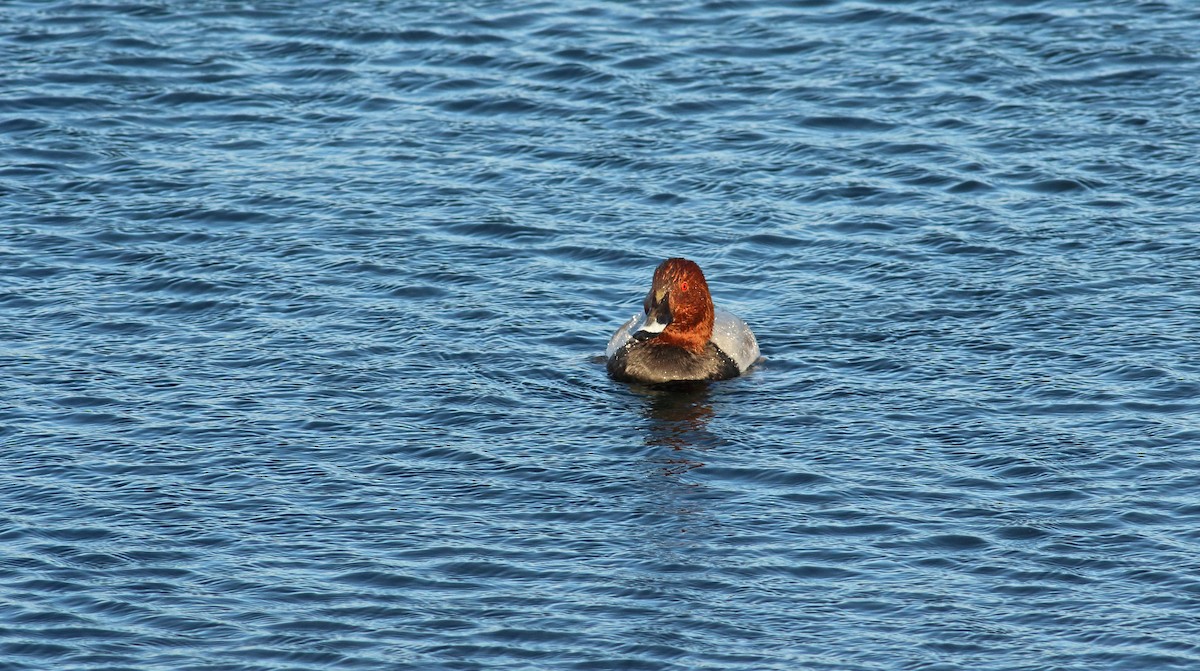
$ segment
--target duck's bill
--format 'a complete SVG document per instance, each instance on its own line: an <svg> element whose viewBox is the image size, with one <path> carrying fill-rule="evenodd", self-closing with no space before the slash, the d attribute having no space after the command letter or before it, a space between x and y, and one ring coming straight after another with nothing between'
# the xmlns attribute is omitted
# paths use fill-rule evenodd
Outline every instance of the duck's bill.
<svg viewBox="0 0 1200 671"><path fill-rule="evenodd" d="M653 287L645 298L644 305L645 314L639 327L634 329L634 332L645 332L651 334L659 333L671 322L670 295L664 292L658 293Z"/></svg>

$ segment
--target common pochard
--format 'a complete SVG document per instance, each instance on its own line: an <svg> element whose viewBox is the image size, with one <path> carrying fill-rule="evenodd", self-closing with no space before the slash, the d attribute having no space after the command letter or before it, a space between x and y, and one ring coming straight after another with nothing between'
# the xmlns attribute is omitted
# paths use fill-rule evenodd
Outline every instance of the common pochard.
<svg viewBox="0 0 1200 671"><path fill-rule="evenodd" d="M715 308L703 273L695 262L680 258L670 258L660 264L654 272L652 286L643 303L643 313L635 315L617 330L606 347L607 371L614 379L654 384L691 381L719 380L737 377L746 371L759 357L759 349L754 334L742 320L723 309Z"/></svg>

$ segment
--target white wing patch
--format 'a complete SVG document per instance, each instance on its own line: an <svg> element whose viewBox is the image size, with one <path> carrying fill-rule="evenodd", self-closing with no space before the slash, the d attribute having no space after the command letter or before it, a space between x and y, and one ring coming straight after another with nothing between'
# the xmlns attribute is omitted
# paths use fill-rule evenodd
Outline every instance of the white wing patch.
<svg viewBox="0 0 1200 671"><path fill-rule="evenodd" d="M760 353L755 336L743 320L718 306L715 310L713 334L711 338L712 342L734 361L740 372L744 372L759 358Z"/></svg>
<svg viewBox="0 0 1200 671"><path fill-rule="evenodd" d="M714 317L714 326L711 341L735 362L740 372L744 372L759 358L760 353L755 336L743 320L723 309L716 307ZM642 331L653 333L660 332L665 326L655 323L647 324L645 313L637 313L622 325L611 338L606 348L605 359L610 358L630 341L635 333Z"/></svg>
<svg viewBox="0 0 1200 671"><path fill-rule="evenodd" d="M633 316L619 328L610 340L606 348L605 357L607 359L611 358L619 349L629 342L645 317L644 313L638 313Z"/></svg>

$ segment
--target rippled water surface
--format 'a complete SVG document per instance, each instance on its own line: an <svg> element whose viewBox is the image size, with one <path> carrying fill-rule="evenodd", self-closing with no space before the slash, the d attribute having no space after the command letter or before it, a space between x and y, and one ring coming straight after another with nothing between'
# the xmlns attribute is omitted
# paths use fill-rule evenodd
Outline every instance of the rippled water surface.
<svg viewBox="0 0 1200 671"><path fill-rule="evenodd" d="M1063 670L1200 668L1200 7L1187 1L881 1L553 3L163 2L8 2L0 9L0 669L10 670L611 669ZM746 377L687 392L662 392L609 381L600 358L609 335L640 306L655 264L682 255L703 265L717 300L755 328L765 359Z"/></svg>

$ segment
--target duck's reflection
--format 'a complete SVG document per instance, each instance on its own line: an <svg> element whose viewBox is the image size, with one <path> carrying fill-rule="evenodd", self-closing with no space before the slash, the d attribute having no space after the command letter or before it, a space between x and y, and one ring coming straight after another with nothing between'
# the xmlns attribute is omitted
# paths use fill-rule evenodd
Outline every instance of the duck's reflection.
<svg viewBox="0 0 1200 671"><path fill-rule="evenodd" d="M673 452L664 455L664 475L679 475L704 465L698 458L698 453L713 447L720 441L708 428L708 423L714 414L710 398L711 392L707 383L665 388L645 388L641 391L646 401L644 413L647 420L645 444L652 447L669 447Z"/></svg>

